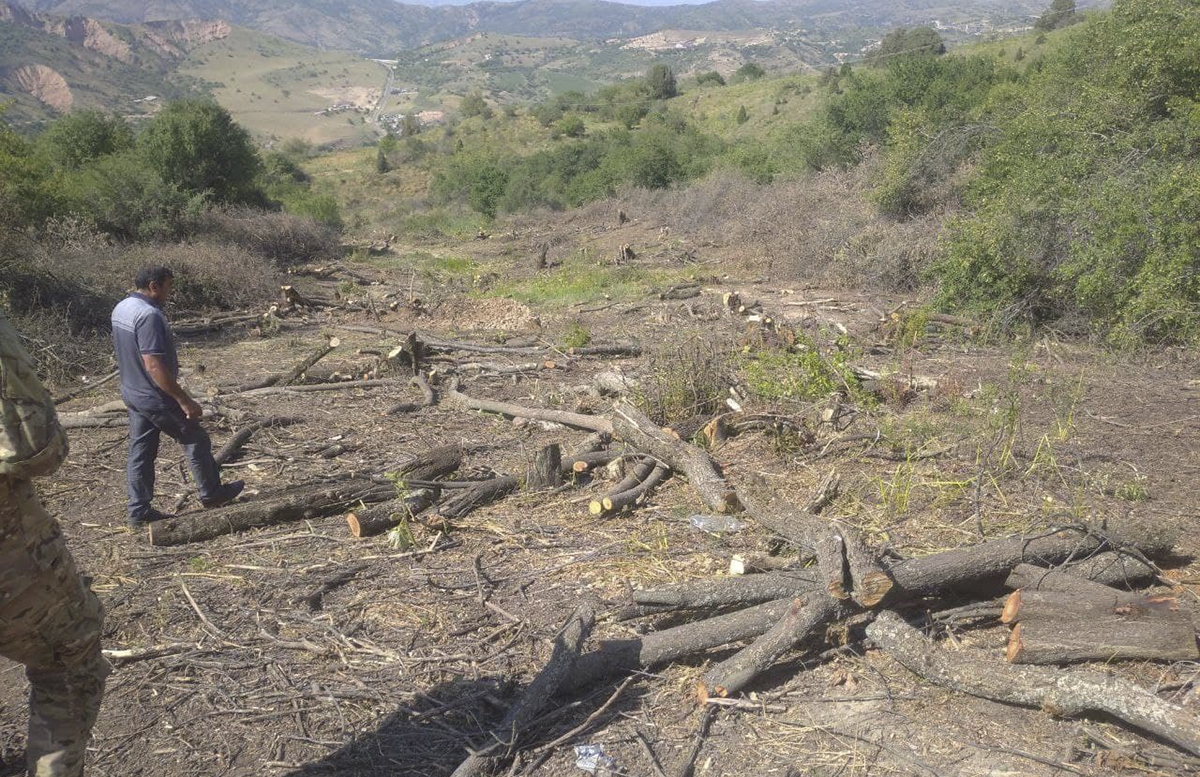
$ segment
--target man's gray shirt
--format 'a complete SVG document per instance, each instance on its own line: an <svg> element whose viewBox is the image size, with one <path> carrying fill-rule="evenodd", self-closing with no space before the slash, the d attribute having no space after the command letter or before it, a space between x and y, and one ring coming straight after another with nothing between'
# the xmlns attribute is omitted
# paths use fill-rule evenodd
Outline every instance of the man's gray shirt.
<svg viewBox="0 0 1200 777"><path fill-rule="evenodd" d="M117 361L120 373L122 398L129 407L139 410L153 411L178 409L178 403L156 385L144 366L141 355L156 355L162 358L170 373L178 379L178 358L172 330L160 306L147 296L134 292L114 308L111 320Z"/></svg>

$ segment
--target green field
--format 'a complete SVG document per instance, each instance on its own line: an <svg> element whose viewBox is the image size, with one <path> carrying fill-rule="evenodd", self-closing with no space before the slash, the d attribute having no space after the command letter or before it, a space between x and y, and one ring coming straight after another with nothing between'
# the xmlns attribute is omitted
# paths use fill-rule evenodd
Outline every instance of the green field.
<svg viewBox="0 0 1200 777"><path fill-rule="evenodd" d="M374 106L387 76L382 65L344 52L323 51L236 27L228 38L197 47L179 67L179 73L209 82L213 96L261 141L265 143L300 136L315 144L357 145L375 140L377 133L363 112L349 111L319 116L314 114L343 100L367 108Z"/></svg>

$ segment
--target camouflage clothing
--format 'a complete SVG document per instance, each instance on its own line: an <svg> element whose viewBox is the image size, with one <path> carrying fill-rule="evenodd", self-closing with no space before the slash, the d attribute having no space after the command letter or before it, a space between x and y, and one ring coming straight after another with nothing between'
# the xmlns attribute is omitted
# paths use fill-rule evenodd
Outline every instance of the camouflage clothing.
<svg viewBox="0 0 1200 777"><path fill-rule="evenodd" d="M14 330L0 313L0 655L25 665L31 688L27 757L29 774L38 777L71 777L82 774L86 744L100 704L108 668L100 650L102 607L77 572L58 525L42 508L29 478L53 472L65 457L68 448L48 394L40 384Z"/></svg>

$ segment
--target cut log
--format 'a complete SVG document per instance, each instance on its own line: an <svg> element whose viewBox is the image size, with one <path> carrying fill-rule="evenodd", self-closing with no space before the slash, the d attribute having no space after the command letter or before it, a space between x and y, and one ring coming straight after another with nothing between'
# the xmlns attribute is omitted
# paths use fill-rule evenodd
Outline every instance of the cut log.
<svg viewBox="0 0 1200 777"><path fill-rule="evenodd" d="M1026 564L1018 564L1008 576L1004 586L1011 589L1026 588L1069 591L1081 586L1081 581L1124 589L1144 585L1157 577L1157 571L1152 565L1132 554L1111 551L1094 555L1084 560L1053 569Z"/></svg>
<svg viewBox="0 0 1200 777"><path fill-rule="evenodd" d="M610 345L594 345L569 348L568 354L574 356L616 356L637 357L642 355L643 350L641 346L634 344L612 344Z"/></svg>
<svg viewBox="0 0 1200 777"><path fill-rule="evenodd" d="M396 490L392 485L380 485L368 479L348 479L340 482L301 487L262 496L257 500L190 514L149 524L150 544L157 546L170 546L210 540L227 534L294 521L311 519L345 513L348 508L361 502L368 504L395 498Z"/></svg>
<svg viewBox="0 0 1200 777"><path fill-rule="evenodd" d="M636 590L632 594L633 601L639 604L679 609L703 609L760 603L780 599L791 599L814 590L819 584L819 577L815 570L797 570L786 572L694 581L678 585Z"/></svg>
<svg viewBox="0 0 1200 777"><path fill-rule="evenodd" d="M438 497L438 489L416 489L403 498L389 501L347 513L346 518L351 534L357 538L376 536L387 531L431 506Z"/></svg>
<svg viewBox="0 0 1200 777"><path fill-rule="evenodd" d="M602 467L622 455L620 452L611 450L602 450L573 455L562 459L561 464L564 477L570 477L584 474L598 467Z"/></svg>
<svg viewBox="0 0 1200 777"><path fill-rule="evenodd" d="M612 674L653 667L719 646L751 638L764 632L788 611L790 600L780 600L742 609L735 612L659 631L634 639L607 641L598 649L582 656L564 689L577 689Z"/></svg>
<svg viewBox="0 0 1200 777"><path fill-rule="evenodd" d="M750 518L798 546L810 548L815 552L829 595L838 600L851 598L862 607L871 608L879 605L895 585L890 574L867 547L854 528L837 521L825 522L808 511L779 509L741 491L738 496ZM831 500L837 489L836 475L823 480L810 504L813 509L820 509Z"/></svg>
<svg viewBox="0 0 1200 777"><path fill-rule="evenodd" d="M56 406L64 404L80 396L104 385L119 377L119 370L114 370L107 375L99 379L86 384L58 397L54 398L53 402Z"/></svg>
<svg viewBox="0 0 1200 777"><path fill-rule="evenodd" d="M509 403L474 398L460 392L456 387L452 386L447 394L448 398L467 409L500 414L508 417L547 421L570 427L591 431L612 434L612 423L606 418L550 409L524 407Z"/></svg>
<svg viewBox="0 0 1200 777"><path fill-rule="evenodd" d="M1196 645L1196 633L1190 619L1185 613L1152 603L1147 606L1135 601L1117 608L1131 610L1129 615L1111 613L1082 616L1073 612L1058 612L1056 618L1048 615L1019 620L1011 632L1006 655L1010 663L1059 665L1089 661L1139 660L1154 661L1195 661L1200 655Z"/></svg>
<svg viewBox="0 0 1200 777"><path fill-rule="evenodd" d="M584 438L564 456L564 460L570 460L583 454L591 453L603 450L606 448L611 440L611 434L600 432L593 432Z"/></svg>
<svg viewBox="0 0 1200 777"><path fill-rule="evenodd" d="M599 510L594 500L589 507L591 514L604 517L608 517L642 504L653 490L670 476L671 470L663 464L657 463L646 478L631 488L611 493L600 500Z"/></svg>
<svg viewBox="0 0 1200 777"><path fill-rule="evenodd" d="M1001 585L1017 564L1026 563L1042 566L1052 566L1071 559L1129 547L1151 557L1159 557L1169 552L1174 543L1174 537L1168 532L1131 524L1106 530L1086 526L1051 529L1035 537L1015 537L991 541L892 564L889 569L898 589L894 596L908 598L952 591L993 591Z"/></svg>
<svg viewBox="0 0 1200 777"><path fill-rule="evenodd" d="M304 373L308 369L334 349L340 345L340 340L334 336L324 345L317 349L307 357L299 362L286 372L279 376L277 381L270 385L289 386L301 377Z"/></svg>
<svg viewBox="0 0 1200 777"><path fill-rule="evenodd" d="M1061 589L1019 589L1008 597L1001 615L1002 623L1016 624L1010 638L1007 657L1013 663L1056 664L1093 660L1195 660L1198 656L1195 631L1188 614L1180 610L1178 600L1172 596L1145 596L1126 592L1078 579Z"/></svg>
<svg viewBox="0 0 1200 777"><path fill-rule="evenodd" d="M654 470L658 463L654 459L647 457L642 457L623 479L610 489L609 495L619 493L633 488L646 479Z"/></svg>
<svg viewBox="0 0 1200 777"><path fill-rule="evenodd" d="M530 491L546 490L554 488L561 484L563 480L561 457L561 448L559 444L554 443L544 447L537 452L526 477L525 488Z"/></svg>
<svg viewBox="0 0 1200 777"><path fill-rule="evenodd" d="M819 633L824 626L834 620L849 616L853 611L848 605L832 598L826 590L819 589L802 598L795 599L784 616L748 646L713 667L703 675L697 689L698 698L702 704L710 696L727 697L741 690L783 655L810 637Z"/></svg>
<svg viewBox="0 0 1200 777"><path fill-rule="evenodd" d="M929 596L974 589L999 587L1009 570L1018 563L1034 560L1046 564L1057 564L1069 558L1084 556L1103 548L1122 547L1135 548L1151 556L1163 555L1171 550L1173 541L1167 534L1134 526L1113 530L1107 535L1085 526L1054 530L1033 538L1008 538L904 561L889 568L897 585L892 594L894 599ZM794 580L796 573L766 573L749 577L708 581L713 590L746 585L752 580L756 586L770 580L791 585L787 599L756 605L733 613L605 646L601 651L581 657L579 685L615 672L653 667L681 657L732 642L757 637L776 625L788 610L792 599L801 594L822 607L821 613L829 619L841 612L839 604L820 589L804 595ZM793 631L796 644L813 635L821 624L814 620L809 632ZM793 577L793 582L783 583L785 577ZM724 681L712 684L730 687ZM738 602L731 596L723 601Z"/></svg>
<svg viewBox="0 0 1200 777"><path fill-rule="evenodd" d="M457 445L452 444L433 448L418 455L401 465L394 472L394 477L402 482L413 481L432 481L452 475L462 464L462 449Z"/></svg>
<svg viewBox="0 0 1200 777"><path fill-rule="evenodd" d="M239 453L242 448L251 438L255 432L265 428L278 428L299 423L303 420L296 417L273 417L254 422L241 428L221 447L214 457L217 465L223 465Z"/></svg>
<svg viewBox="0 0 1200 777"><path fill-rule="evenodd" d="M1067 672L1039 667L1012 666L969 656L969 651L958 650L952 655L941 649L893 612L883 612L867 628L867 634L879 648L917 675L935 684L974 696L1010 704L1039 708L1060 717L1071 717L1089 713L1107 714L1134 728L1161 738L1194 755L1200 755L1200 716L1182 707L1166 702L1132 683L1112 676L1076 671Z"/></svg>
<svg viewBox="0 0 1200 777"><path fill-rule="evenodd" d="M718 471L714 462L703 450L675 438L652 422L646 415L626 400L620 400L615 404L612 426L614 435L651 454L678 472L683 473L708 508L718 513L728 513L738 509L739 503L734 491Z"/></svg>
<svg viewBox="0 0 1200 777"><path fill-rule="evenodd" d="M482 481L468 489L464 489L444 501L438 510L438 514L447 518L460 518L517 490L520 484L519 479L514 476L501 476L488 480Z"/></svg>
<svg viewBox="0 0 1200 777"><path fill-rule="evenodd" d="M451 777L473 777L488 770L493 756L506 746L509 752L515 749L519 738L572 672L595 622L595 605L589 601L578 606L555 638L552 653L546 664L530 683L518 702L511 708L489 737L487 746L474 751L453 773Z"/></svg>
<svg viewBox="0 0 1200 777"><path fill-rule="evenodd" d="M400 381L393 379L368 379L315 384L280 386L271 386L263 388L223 394L222 398L237 396L247 397L280 394L338 391L366 388L372 388L401 385Z"/></svg>

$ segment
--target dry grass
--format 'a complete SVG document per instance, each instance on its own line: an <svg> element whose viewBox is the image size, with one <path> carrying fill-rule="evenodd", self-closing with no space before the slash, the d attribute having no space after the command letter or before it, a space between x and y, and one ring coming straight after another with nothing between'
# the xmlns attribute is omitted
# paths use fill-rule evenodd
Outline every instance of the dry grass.
<svg viewBox="0 0 1200 777"><path fill-rule="evenodd" d="M78 224L69 222L52 225L35 240L9 232L0 248L0 303L10 312L15 326L26 338L44 376L56 383L73 380L79 375L102 369L107 361L109 321L112 307L130 290L139 268L159 264L169 266L177 276L174 310L187 313L247 307L270 298L278 287L277 272L273 261L231 243L205 242L127 245L110 243L105 237Z"/></svg>
<svg viewBox="0 0 1200 777"><path fill-rule="evenodd" d="M609 221L618 208L639 216L643 221L669 226L672 238L736 249L739 266L770 273L776 277L840 288L909 290L919 286L922 273L935 255L938 239L947 211L936 211L902 222L881 215L868 197L876 167L874 160L870 160L849 171L834 170L760 186L736 171L722 170L689 187L662 192L629 189L614 200L592 204L579 215Z"/></svg>
<svg viewBox="0 0 1200 777"><path fill-rule="evenodd" d="M338 255L340 239L337 231L310 218L249 208L209 209L196 218L190 228L193 236L202 240L227 242L270 260L283 267L301 263L326 261Z"/></svg>

